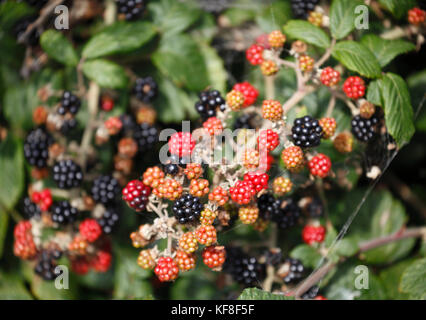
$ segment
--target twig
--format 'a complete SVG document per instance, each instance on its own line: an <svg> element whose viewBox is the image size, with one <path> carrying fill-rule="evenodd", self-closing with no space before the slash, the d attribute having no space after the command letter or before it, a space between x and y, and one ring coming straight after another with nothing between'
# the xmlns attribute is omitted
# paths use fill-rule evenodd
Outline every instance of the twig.
<svg viewBox="0 0 426 320"><path fill-rule="evenodd" d="M333 111L336 104L336 97L333 93L330 99L326 113L326 117L331 117Z"/></svg>
<svg viewBox="0 0 426 320"><path fill-rule="evenodd" d="M322 57L318 60L314 67L316 68L320 68L330 57L334 48L334 47L336 43L336 39L333 38L331 44L331 45L326 51Z"/></svg>

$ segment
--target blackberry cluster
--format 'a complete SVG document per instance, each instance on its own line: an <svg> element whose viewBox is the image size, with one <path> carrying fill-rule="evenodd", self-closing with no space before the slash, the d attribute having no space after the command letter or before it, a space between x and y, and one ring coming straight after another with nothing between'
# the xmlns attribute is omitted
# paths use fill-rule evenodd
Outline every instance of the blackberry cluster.
<svg viewBox="0 0 426 320"><path fill-rule="evenodd" d="M322 202L319 198L313 198L306 206L306 211L311 218L318 218L323 216L324 212L324 206Z"/></svg>
<svg viewBox="0 0 426 320"><path fill-rule="evenodd" d="M374 138L375 134L376 136L377 125L379 122L379 118L377 114L374 114L370 119L366 119L361 117L360 115L354 117L351 122L351 127L352 127L351 131L358 140L362 142L367 142Z"/></svg>
<svg viewBox="0 0 426 320"><path fill-rule="evenodd" d="M113 203L117 198L121 191L118 180L114 178L110 175L103 175L94 180L91 190L92 196L95 202L100 203L107 205Z"/></svg>
<svg viewBox="0 0 426 320"><path fill-rule="evenodd" d="M263 279L265 275L265 266L259 263L255 257L251 257L246 254L239 248L234 248L226 248L227 258L225 262L223 267L224 271L231 275L234 281L238 282L246 287L254 286L258 286Z"/></svg>
<svg viewBox="0 0 426 320"><path fill-rule="evenodd" d="M274 211L274 215L272 216L272 220L277 223L278 227L283 230L287 229L296 225L301 213L301 209L299 207L293 200L289 199L287 202L286 206L278 211Z"/></svg>
<svg viewBox="0 0 426 320"><path fill-rule="evenodd" d="M287 258L284 262L285 263L283 264L288 266L288 273L284 276L283 280L286 284L290 283L294 283L300 280L304 277L305 273L305 268L300 260L291 258Z"/></svg>
<svg viewBox="0 0 426 320"><path fill-rule="evenodd" d="M68 189L75 188L80 186L83 180L83 175L81 167L76 163L72 160L62 160L55 163L53 167L53 179L56 183L60 189Z"/></svg>
<svg viewBox="0 0 426 320"><path fill-rule="evenodd" d="M216 116L216 110L218 109L224 111L226 107L225 99L221 96L220 92L216 90L207 90L199 93L199 101L196 102L195 107L196 110L201 116L204 119Z"/></svg>
<svg viewBox="0 0 426 320"><path fill-rule="evenodd" d="M146 7L146 0L117 0L117 7L118 13L124 15L125 19L125 20L130 21L140 18L144 11Z"/></svg>
<svg viewBox="0 0 426 320"><path fill-rule="evenodd" d="M150 76L143 78L138 78L135 83L133 90L133 92L140 101L147 103L152 101L156 96L158 92L158 86L154 79Z"/></svg>
<svg viewBox="0 0 426 320"><path fill-rule="evenodd" d="M112 208L108 208L104 213L101 218L98 219L98 222L102 229L105 234L110 234L113 232L119 221L119 214L116 210Z"/></svg>
<svg viewBox="0 0 426 320"><path fill-rule="evenodd" d="M199 219L201 212L204 208L203 204L200 201L200 199L189 194L185 194L175 201L173 205L173 212L179 223L183 224L197 221Z"/></svg>
<svg viewBox="0 0 426 320"><path fill-rule="evenodd" d="M296 146L298 146L302 148L306 148L315 147L319 145L323 134L323 130L319 123L319 121L307 115L303 117L295 119L292 129L292 140Z"/></svg>
<svg viewBox="0 0 426 320"><path fill-rule="evenodd" d="M172 163L164 165L164 170L166 174L169 174L173 176L179 173L179 165Z"/></svg>
<svg viewBox="0 0 426 320"><path fill-rule="evenodd" d="M310 11L314 11L315 7L319 2L319 0L291 0L291 5L293 13L296 17L297 18L302 18L306 19L308 16Z"/></svg>
<svg viewBox="0 0 426 320"><path fill-rule="evenodd" d="M33 203L29 197L25 197L23 203L23 208L25 215L28 219L30 219L34 217L40 217L41 213L41 211L37 204Z"/></svg>
<svg viewBox="0 0 426 320"><path fill-rule="evenodd" d="M61 103L58 109L58 114L63 115L67 114L65 113L69 113L72 115L76 115L80 109L81 105L81 100L70 92L69 91L65 91L62 96Z"/></svg>
<svg viewBox="0 0 426 320"><path fill-rule="evenodd" d="M19 39L23 33L27 30L28 26L34 22L38 17L39 16L35 15L33 16L25 17L20 19L15 23L14 28L14 34L17 40L18 39ZM41 34L38 28L34 28L30 33L27 39L25 44L32 47L36 47L39 43L40 36Z"/></svg>
<svg viewBox="0 0 426 320"><path fill-rule="evenodd" d="M64 200L65 201L54 202L51 207L51 217L52 221L62 225L65 225L74 222L79 214L79 210L76 208L72 207L70 203L69 202Z"/></svg>
<svg viewBox="0 0 426 320"><path fill-rule="evenodd" d="M301 296L302 299L306 299L311 300L317 297L319 290L319 286L315 285L314 285L306 292Z"/></svg>
<svg viewBox="0 0 426 320"><path fill-rule="evenodd" d="M259 210L259 215L262 219L269 220L274 216L279 215L281 211L281 205L282 201L277 199L270 193L266 193L259 197L257 201L258 206Z"/></svg>
<svg viewBox="0 0 426 320"><path fill-rule="evenodd" d="M61 258L62 252L58 250L49 251L45 250L42 251L36 264L34 270L36 274L37 274L45 280L50 281L54 280L60 273L55 271L57 265L55 261Z"/></svg>
<svg viewBox="0 0 426 320"><path fill-rule="evenodd" d="M26 138L24 144L24 155L26 159L31 166L35 166L39 168L43 168L47 166L47 161L49 157L49 147L53 142L53 137L46 131L42 128L38 128L31 131Z"/></svg>
<svg viewBox="0 0 426 320"><path fill-rule="evenodd" d="M152 148L157 141L158 139L158 132L157 128L147 123L142 123L137 127L133 134L133 139L137 142L138 146L138 151L141 153L146 151Z"/></svg>

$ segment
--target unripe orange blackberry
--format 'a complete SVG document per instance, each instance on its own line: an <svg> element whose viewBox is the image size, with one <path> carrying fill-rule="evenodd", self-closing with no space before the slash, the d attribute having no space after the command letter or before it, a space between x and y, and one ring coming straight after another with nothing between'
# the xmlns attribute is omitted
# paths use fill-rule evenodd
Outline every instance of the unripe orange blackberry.
<svg viewBox="0 0 426 320"><path fill-rule="evenodd" d="M228 202L229 200L228 192L221 187L219 186L215 188L214 188L212 192L209 195L209 200L215 203L220 206L222 206Z"/></svg>
<svg viewBox="0 0 426 320"><path fill-rule="evenodd" d="M314 59L307 55L303 55L299 57L299 66L302 71L309 72L313 70L314 64Z"/></svg>
<svg viewBox="0 0 426 320"><path fill-rule="evenodd" d="M151 167L146 170L143 174L143 183L146 185L151 186L149 187L154 188L158 187L160 181L165 175L163 171L157 166L153 167Z"/></svg>
<svg viewBox="0 0 426 320"><path fill-rule="evenodd" d="M268 41L269 45L273 48L281 48L284 44L286 40L286 38L284 34L280 31L278 30L274 30L276 31L272 31L268 36Z"/></svg>
<svg viewBox="0 0 426 320"><path fill-rule="evenodd" d="M85 255L87 251L88 243L82 236L78 235L76 236L75 236L69 244L68 247L69 251L70 251L73 253L80 255Z"/></svg>
<svg viewBox="0 0 426 320"><path fill-rule="evenodd" d="M214 221L217 216L217 212L211 210L207 208L201 212L200 221L200 223L204 225L212 225Z"/></svg>
<svg viewBox="0 0 426 320"><path fill-rule="evenodd" d="M188 253L192 253L196 251L198 248L198 243L194 233L192 232L187 232L183 234L179 240L179 248Z"/></svg>
<svg viewBox="0 0 426 320"><path fill-rule="evenodd" d="M263 101L262 110L262 114L263 118L272 121L276 121L281 119L283 115L283 111L282 106L280 102L275 100L265 100Z"/></svg>
<svg viewBox="0 0 426 320"><path fill-rule="evenodd" d="M239 218L243 224L252 224L257 220L259 213L259 209L255 206L248 206L244 207L241 207L238 212Z"/></svg>
<svg viewBox="0 0 426 320"><path fill-rule="evenodd" d="M415 7L408 11L408 21L412 24L417 26L425 22L426 18L426 11L423 10L418 7Z"/></svg>
<svg viewBox="0 0 426 320"><path fill-rule="evenodd" d="M365 101L360 107L360 116L365 119L369 119L374 115L375 111L375 105L368 101Z"/></svg>
<svg viewBox="0 0 426 320"><path fill-rule="evenodd" d="M262 62L261 67L262 74L266 76L270 76L276 74L279 70L279 68L277 64L273 61L269 60L266 60Z"/></svg>
<svg viewBox="0 0 426 320"><path fill-rule="evenodd" d="M190 194L197 197L201 197L209 193L209 181L205 179L192 179L190 183L189 190Z"/></svg>
<svg viewBox="0 0 426 320"><path fill-rule="evenodd" d="M185 252L181 250L177 250L175 260L177 264L180 271L185 272L195 268L196 259L194 254Z"/></svg>
<svg viewBox="0 0 426 320"><path fill-rule="evenodd" d="M347 153L352 152L353 148L353 144L354 140L352 134L348 132L344 132L340 133L335 137L333 141L333 145L336 150L341 153Z"/></svg>
<svg viewBox="0 0 426 320"><path fill-rule="evenodd" d="M244 105L244 95L242 92L235 90L233 90L229 92L226 97L226 101L231 110L236 111L240 110Z"/></svg>
<svg viewBox="0 0 426 320"><path fill-rule="evenodd" d="M222 132L223 128L222 122L218 119L215 117L209 117L203 124L203 126L207 133L212 136L217 135L218 135Z"/></svg>
<svg viewBox="0 0 426 320"><path fill-rule="evenodd" d="M192 179L197 179L203 174L203 170L200 164L196 163L189 163L184 170L184 173L190 181Z"/></svg>
<svg viewBox="0 0 426 320"><path fill-rule="evenodd" d="M146 123L152 125L155 123L157 114L156 115L156 111L152 108L143 106L144 107L140 107L137 111L136 118L137 123L139 124Z"/></svg>
<svg viewBox="0 0 426 320"><path fill-rule="evenodd" d="M151 250L149 249L144 250L140 251L140 253L137 260L138 265L143 269L150 270L154 269L155 265L155 258L153 255Z"/></svg>
<svg viewBox="0 0 426 320"><path fill-rule="evenodd" d="M333 118L321 118L319 121L319 123L323 130L323 137L321 138L327 139L331 138L334 134L336 130L337 126L337 123L335 119Z"/></svg>
<svg viewBox="0 0 426 320"><path fill-rule="evenodd" d="M159 197L161 198L165 198L170 200L173 201L180 197L182 193L183 189L181 184L177 181L173 179L160 179L160 180L157 187L153 189L153 193Z"/></svg>
<svg viewBox="0 0 426 320"><path fill-rule="evenodd" d="M306 43L300 40L299 40L292 42L292 51L296 52L297 53L302 54L306 52L308 48Z"/></svg>
<svg viewBox="0 0 426 320"><path fill-rule="evenodd" d="M217 236L215 227L211 225L200 225L195 231L195 236L198 242L199 243L206 246L209 246L213 244L217 241Z"/></svg>
<svg viewBox="0 0 426 320"><path fill-rule="evenodd" d="M221 268L226 258L226 251L224 246L209 246L204 249L202 255L203 260L204 264L215 271L220 271Z"/></svg>
<svg viewBox="0 0 426 320"><path fill-rule="evenodd" d="M173 281L177 278L179 273L179 269L177 263L170 257L160 257L154 270L154 271L158 278L161 282Z"/></svg>
<svg viewBox="0 0 426 320"><path fill-rule="evenodd" d="M259 153L257 150L253 149L248 149L244 151L243 155L243 159L242 159L244 167L248 169L254 169L258 167L259 165Z"/></svg>
<svg viewBox="0 0 426 320"><path fill-rule="evenodd" d="M304 166L305 162L304 156L303 152L301 148L297 146L290 146L282 151L281 157L283 161L287 168L291 171L297 171Z"/></svg>
<svg viewBox="0 0 426 320"><path fill-rule="evenodd" d="M128 158L133 158L136 154L138 151L138 146L135 140L131 138L123 138L119 141L118 148L118 152L119 154Z"/></svg>
<svg viewBox="0 0 426 320"><path fill-rule="evenodd" d="M261 232L265 231L269 224L269 221L261 218L259 217L252 225L253 229L257 231Z"/></svg>
<svg viewBox="0 0 426 320"><path fill-rule="evenodd" d="M318 27L321 27L323 23L323 14L320 12L315 11L311 11L309 14L308 21L312 24Z"/></svg>
<svg viewBox="0 0 426 320"><path fill-rule="evenodd" d="M43 106L38 106L33 112L33 120L34 124L39 125L45 124L48 116L48 110Z"/></svg>
<svg viewBox="0 0 426 320"><path fill-rule="evenodd" d="M291 191L293 185L290 179L289 178L281 177L277 177L273 182L273 191L276 195L281 196L282 196Z"/></svg>

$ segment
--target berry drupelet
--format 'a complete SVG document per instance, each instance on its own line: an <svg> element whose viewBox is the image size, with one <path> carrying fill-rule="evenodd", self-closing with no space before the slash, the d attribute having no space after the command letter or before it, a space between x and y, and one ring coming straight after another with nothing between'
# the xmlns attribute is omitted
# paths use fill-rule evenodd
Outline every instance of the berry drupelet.
<svg viewBox="0 0 426 320"><path fill-rule="evenodd" d="M56 202L52 204L50 211L51 211L51 217L52 221L61 225L65 225L75 221L78 215L79 215L79 211L78 209L71 206L71 204L67 201L59 201L61 202Z"/></svg>
<svg viewBox="0 0 426 320"><path fill-rule="evenodd" d="M146 0L116 0L117 6L117 10L119 14L124 16L125 20L130 21L140 18L144 11L146 7Z"/></svg>
<svg viewBox="0 0 426 320"><path fill-rule="evenodd" d="M379 118L376 114L371 117L372 118L367 119L363 118L359 115L354 117L351 122L351 127L352 127L351 131L355 137L357 139L362 142L367 142L374 138L376 134L377 126L379 122Z"/></svg>
<svg viewBox="0 0 426 320"><path fill-rule="evenodd" d="M64 114L69 113L73 115L77 114L81 106L81 102L79 98L68 91L65 91L62 96L61 103L58 109L58 113L61 115L66 115Z"/></svg>
<svg viewBox="0 0 426 320"><path fill-rule="evenodd" d="M319 0L291 0L291 7L293 12L297 19L298 18L302 18L306 19L308 16L310 11L314 11L315 7L319 2Z"/></svg>
<svg viewBox="0 0 426 320"><path fill-rule="evenodd" d="M226 107L225 99L223 98L218 90L207 90L199 93L199 101L196 102L195 107L196 111L200 114L203 119L205 119L216 116L217 109L224 111Z"/></svg>
<svg viewBox="0 0 426 320"><path fill-rule="evenodd" d="M62 160L55 163L53 167L53 179L56 183L60 189L68 189L75 188L80 186L83 180L83 175L81 167L76 163L72 160Z"/></svg>
<svg viewBox="0 0 426 320"><path fill-rule="evenodd" d="M113 232L119 221L119 215L118 211L112 208L108 208L104 213L101 218L98 219L98 223L101 227L104 233L106 234L110 234Z"/></svg>
<svg viewBox="0 0 426 320"><path fill-rule="evenodd" d="M284 208L282 208L279 210L274 211L274 215L272 216L272 220L277 223L277 224L279 228L284 230L289 228L292 227L297 224L299 218L301 213L301 210L295 201L288 199L286 204Z"/></svg>
<svg viewBox="0 0 426 320"><path fill-rule="evenodd" d="M92 196L95 202L104 204L104 205L113 203L117 197L120 192L120 188L118 180L114 178L110 175L103 175L94 180L91 191Z"/></svg>
<svg viewBox="0 0 426 320"><path fill-rule="evenodd" d="M319 123L319 121L315 119L310 116L303 116L305 117L295 119L294 124L292 128L292 139L295 145L302 148L306 148L315 147L319 145L323 134L323 130Z"/></svg>
<svg viewBox="0 0 426 320"><path fill-rule="evenodd" d="M143 78L139 78L137 79L133 88L133 92L140 101L147 103L151 102L157 95L158 91L158 86L154 79L150 76Z"/></svg>
<svg viewBox="0 0 426 320"><path fill-rule="evenodd" d="M138 151L141 153L146 151L152 149L154 145L158 140L158 132L157 128L147 123L141 123L136 129L133 135L134 140L137 142L138 146Z"/></svg>
<svg viewBox="0 0 426 320"><path fill-rule="evenodd" d="M185 194L175 201L173 205L173 212L179 223L183 224L197 221L199 218L204 207L199 198L193 196L189 194Z"/></svg>
<svg viewBox="0 0 426 320"><path fill-rule="evenodd" d="M47 166L47 161L49 157L49 146L53 143L53 139L51 135L42 128L41 127L31 131L26 138L24 144L24 155L26 159L31 166L35 166L39 168L43 168Z"/></svg>

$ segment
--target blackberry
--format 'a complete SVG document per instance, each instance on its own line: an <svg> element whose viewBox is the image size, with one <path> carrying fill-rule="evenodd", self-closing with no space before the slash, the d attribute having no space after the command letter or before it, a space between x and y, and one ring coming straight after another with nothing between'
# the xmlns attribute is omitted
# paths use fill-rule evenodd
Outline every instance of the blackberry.
<svg viewBox="0 0 426 320"><path fill-rule="evenodd" d="M179 223L183 224L197 221L199 219L201 212L204 208L204 205L200 201L200 199L189 194L185 194L176 200L173 205L173 212Z"/></svg>
<svg viewBox="0 0 426 320"><path fill-rule="evenodd" d="M265 271L264 269L264 265L259 263L255 257L251 257L246 254L239 248L234 248L226 248L227 258L225 262L223 267L225 272L229 273L232 276L233 280L247 287L254 286L258 286L263 279Z"/></svg>
<svg viewBox="0 0 426 320"><path fill-rule="evenodd" d="M175 175L179 173L179 165L172 163L168 164L167 163L164 167L164 170L166 174Z"/></svg>
<svg viewBox="0 0 426 320"><path fill-rule="evenodd" d="M376 129L377 131L377 125L379 122L379 118L377 114L375 114L369 119L362 118L360 115L354 117L351 122L351 127L352 127L351 131L355 137L357 139L362 142L367 142L374 138L377 134Z"/></svg>
<svg viewBox="0 0 426 320"><path fill-rule="evenodd" d="M257 203L259 210L259 215L262 219L269 220L274 216L279 215L281 211L281 205L282 201L274 198L276 197L269 193L265 193L267 194L264 194L258 198Z"/></svg>
<svg viewBox="0 0 426 320"><path fill-rule="evenodd" d="M117 4L117 10L119 14L124 15L125 20L130 21L138 19L141 17L146 7L146 0L116 0Z"/></svg>
<svg viewBox="0 0 426 320"><path fill-rule="evenodd" d="M292 129L292 140L296 146L298 146L302 148L306 148L315 147L319 145L323 134L323 130L319 123L319 121L307 115L303 117L295 119Z"/></svg>
<svg viewBox="0 0 426 320"><path fill-rule="evenodd" d="M45 280L50 281L54 280L60 273L60 270L56 271L55 268L56 270L57 265L55 261L56 260L60 258L61 254L58 254L59 250L56 250L52 252L50 251L46 250L42 251L36 264L34 270L36 274L37 274Z"/></svg>
<svg viewBox="0 0 426 320"><path fill-rule="evenodd" d="M234 125L234 130L241 129L255 129L255 125L253 123L254 117L255 119L255 114L249 113L244 113L235 120Z"/></svg>
<svg viewBox="0 0 426 320"><path fill-rule="evenodd" d="M81 102L79 98L68 91L65 91L62 96L61 103L58 109L58 114L63 115L67 113L69 113L73 115L77 114L81 106Z"/></svg>
<svg viewBox="0 0 426 320"><path fill-rule="evenodd" d="M74 188L80 186L83 180L83 175L81 167L76 163L72 160L62 160L55 163L53 167L53 179L57 185L61 189L69 189Z"/></svg>
<svg viewBox="0 0 426 320"><path fill-rule="evenodd" d="M290 283L294 283L300 280L304 277L305 273L305 268L300 260L292 258L287 258L284 262L283 266L285 270L284 271L283 281L287 284Z"/></svg>
<svg viewBox="0 0 426 320"><path fill-rule="evenodd" d="M287 200L287 203L283 209L282 207L279 211L274 211L272 218L273 221L276 222L279 228L284 230L294 226L297 222L299 217L300 217L301 210L297 204L293 201L290 199L291 200Z"/></svg>
<svg viewBox="0 0 426 320"><path fill-rule="evenodd" d="M142 153L152 148L154 145L158 140L158 132L157 128L147 123L143 123L138 126L133 134L133 139L137 142L138 146L138 150L141 154Z"/></svg>
<svg viewBox="0 0 426 320"><path fill-rule="evenodd" d="M117 180L110 175L104 175L95 179L92 186L91 191L92 196L95 202L104 204L105 205L113 203L117 198L121 191L118 180Z"/></svg>
<svg viewBox="0 0 426 320"><path fill-rule="evenodd" d="M282 257L282 253L280 249L272 248L274 249L268 249L270 250L266 251L265 256L266 264L273 265L278 265L281 261Z"/></svg>
<svg viewBox="0 0 426 320"><path fill-rule="evenodd" d="M37 218L41 216L41 211L37 204L33 203L29 197L25 197L24 201L23 202L23 209L25 214L28 219L30 219L34 217Z"/></svg>
<svg viewBox="0 0 426 320"><path fill-rule="evenodd" d="M216 110L218 109L224 111L226 107L225 99L221 96L220 92L216 90L207 90L199 93L199 101L196 102L195 107L196 110L201 116L204 119L216 116Z"/></svg>
<svg viewBox="0 0 426 320"><path fill-rule="evenodd" d="M198 0L200 6L202 10L203 10L214 15L218 15L231 6L233 0Z"/></svg>
<svg viewBox="0 0 426 320"><path fill-rule="evenodd" d="M319 290L319 286L315 285L314 285L306 292L300 297L303 299L307 299L311 300L315 298L318 294Z"/></svg>
<svg viewBox="0 0 426 320"><path fill-rule="evenodd" d="M38 18L37 14L32 16L26 17L20 19L15 23L13 32L17 40L18 39L25 33L25 32L30 24L31 24ZM25 44L32 47L36 47L39 43L40 36L41 34L38 28L34 28L30 33L26 40Z"/></svg>
<svg viewBox="0 0 426 320"><path fill-rule="evenodd" d="M369 141L365 150L365 165L367 166L367 170L373 166L377 166L380 168L384 168L388 164L389 160L396 151L396 149L390 149L388 145L396 144L394 139L387 133L381 135L377 134Z"/></svg>
<svg viewBox="0 0 426 320"><path fill-rule="evenodd" d="M70 223L74 222L79 214L79 210L76 208L72 207L70 203L69 202L64 200L65 201L54 202L51 207L52 221L57 223L61 225L66 225Z"/></svg>
<svg viewBox="0 0 426 320"><path fill-rule="evenodd" d="M190 163L190 158L188 157L180 157L177 155L170 155L169 153L169 158L172 164L176 164L180 167L182 168L186 168L187 164Z"/></svg>
<svg viewBox="0 0 426 320"><path fill-rule="evenodd" d="M291 0L291 6L293 13L294 14L296 18L302 18L306 19L308 16L310 11L314 11L315 7L319 2L319 0Z"/></svg>
<svg viewBox="0 0 426 320"><path fill-rule="evenodd" d="M104 213L100 219L98 219L98 222L102 229L105 234L109 234L113 232L119 221L119 214L116 210L112 208L108 208Z"/></svg>
<svg viewBox="0 0 426 320"><path fill-rule="evenodd" d="M49 157L49 146L53 143L53 139L51 135L42 128L38 128L31 131L27 136L24 143L24 155L26 159L31 166L35 166L39 168L43 168L47 166L47 161Z"/></svg>
<svg viewBox="0 0 426 320"><path fill-rule="evenodd" d="M135 120L131 115L128 114L124 114L120 116L120 120L122 123L122 130L124 135L126 135L136 130L138 126L138 125Z"/></svg>
<svg viewBox="0 0 426 320"><path fill-rule="evenodd" d="M323 216L324 212L324 206L322 202L319 198L313 198L306 206L306 211L311 218L318 218Z"/></svg>
<svg viewBox="0 0 426 320"><path fill-rule="evenodd" d="M150 102L157 96L158 90L158 86L154 79L150 76L143 78L139 78L137 79L133 88L133 92L139 100L146 103Z"/></svg>
<svg viewBox="0 0 426 320"><path fill-rule="evenodd" d="M61 133L65 135L77 127L77 120L73 118L70 119L66 120L62 123L62 124L60 128Z"/></svg>

